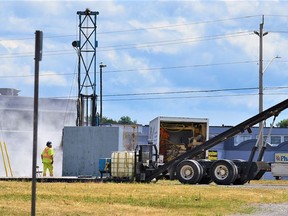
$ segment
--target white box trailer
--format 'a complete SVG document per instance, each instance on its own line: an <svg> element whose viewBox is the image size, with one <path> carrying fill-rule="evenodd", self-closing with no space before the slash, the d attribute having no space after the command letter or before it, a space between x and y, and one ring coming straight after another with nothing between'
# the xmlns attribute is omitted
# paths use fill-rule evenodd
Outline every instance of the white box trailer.
<svg viewBox="0 0 288 216"><path fill-rule="evenodd" d="M288 163L282 162L274 162L276 163L271 163L271 171L272 175L276 178L280 178L286 176L288 176Z"/></svg>
<svg viewBox="0 0 288 216"><path fill-rule="evenodd" d="M275 153L275 162L272 162L271 165L271 172L273 176L277 179L280 179L282 177L287 177L288 175L288 153L286 152L277 152L279 153Z"/></svg>
<svg viewBox="0 0 288 216"><path fill-rule="evenodd" d="M209 133L209 122L207 118L199 118L177 117L166 117L160 116L150 121L149 126L149 139L153 144L157 146L159 154L159 163L165 163L171 160L187 151L200 145L208 139ZM196 159L203 159L207 157L206 153L204 152L194 157Z"/></svg>

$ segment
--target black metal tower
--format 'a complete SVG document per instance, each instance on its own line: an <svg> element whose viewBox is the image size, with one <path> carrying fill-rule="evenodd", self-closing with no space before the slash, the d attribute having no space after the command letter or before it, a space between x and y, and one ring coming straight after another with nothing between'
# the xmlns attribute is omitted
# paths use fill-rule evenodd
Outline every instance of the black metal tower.
<svg viewBox="0 0 288 216"><path fill-rule="evenodd" d="M96 39L96 32L97 24L96 26L97 15L99 15L99 12L93 12L88 9L84 11L78 11L76 15L79 15L79 41L72 41L72 46L77 50L78 58L78 94L77 109L77 113L76 126L90 126L88 125L96 126L98 125L97 114L97 105L96 82L96 48L98 47L98 43Z"/></svg>

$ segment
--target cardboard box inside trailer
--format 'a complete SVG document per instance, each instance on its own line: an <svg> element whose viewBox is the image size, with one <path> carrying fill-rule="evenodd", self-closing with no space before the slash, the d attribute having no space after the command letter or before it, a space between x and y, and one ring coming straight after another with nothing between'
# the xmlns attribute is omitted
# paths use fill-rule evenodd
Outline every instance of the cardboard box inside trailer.
<svg viewBox="0 0 288 216"><path fill-rule="evenodd" d="M170 117L158 117L149 122L149 139L157 146L159 153L159 162L163 163L167 162L190 149L202 144L203 142L207 140L209 132L209 128L208 119L204 118L192 118ZM195 157L194 159L204 159L208 155L204 152Z"/></svg>

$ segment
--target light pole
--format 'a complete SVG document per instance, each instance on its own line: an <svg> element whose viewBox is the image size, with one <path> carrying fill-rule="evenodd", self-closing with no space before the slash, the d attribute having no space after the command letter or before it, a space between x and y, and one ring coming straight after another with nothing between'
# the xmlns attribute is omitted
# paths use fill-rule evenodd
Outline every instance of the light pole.
<svg viewBox="0 0 288 216"><path fill-rule="evenodd" d="M277 59L282 58L280 56L276 56L272 58L264 69L263 72L263 74L261 75L263 75L273 61L277 58Z"/></svg>
<svg viewBox="0 0 288 216"><path fill-rule="evenodd" d="M263 70L261 74L259 71L259 112L261 112L263 111L263 80L263 76L265 72L273 61L277 58L277 59L282 57L276 56L272 58L267 65ZM260 111L260 106L262 110L262 111ZM262 133L263 135L263 132Z"/></svg>
<svg viewBox="0 0 288 216"><path fill-rule="evenodd" d="M105 65L101 62L99 66L100 66L100 120L99 122L101 125L102 121L102 68L107 66Z"/></svg>

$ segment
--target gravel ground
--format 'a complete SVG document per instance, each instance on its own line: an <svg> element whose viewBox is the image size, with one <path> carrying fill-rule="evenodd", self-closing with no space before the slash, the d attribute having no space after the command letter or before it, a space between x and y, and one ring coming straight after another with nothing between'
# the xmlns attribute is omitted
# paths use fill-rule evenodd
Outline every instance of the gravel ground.
<svg viewBox="0 0 288 216"><path fill-rule="evenodd" d="M233 216L287 216L288 214L288 203L285 203L281 204L260 204L254 205L257 209L256 211L250 214L240 214L230 215Z"/></svg>
<svg viewBox="0 0 288 216"><path fill-rule="evenodd" d="M256 208L256 209L253 213L249 214L239 214L229 215L232 216L288 216L288 203L274 204L275 203L271 204L253 204L252 206ZM282 189L287 190L288 186L288 185L274 184L276 185L262 184L244 184L246 185L242 185L242 187L251 188L260 188L271 189L271 193L273 190L274 189ZM239 186L233 186L236 187L241 187Z"/></svg>

